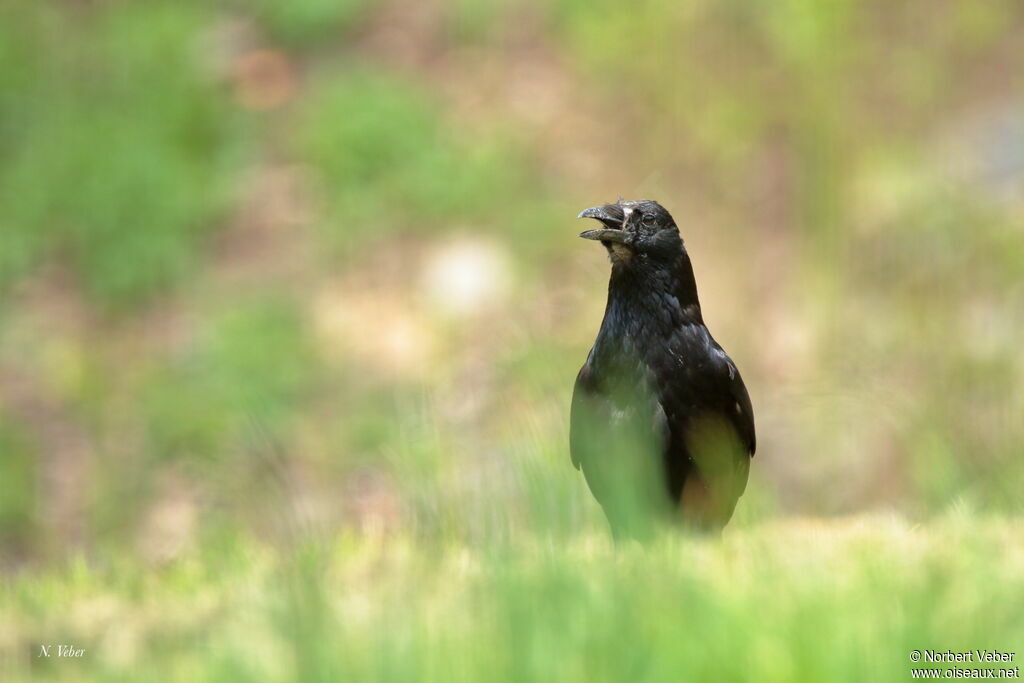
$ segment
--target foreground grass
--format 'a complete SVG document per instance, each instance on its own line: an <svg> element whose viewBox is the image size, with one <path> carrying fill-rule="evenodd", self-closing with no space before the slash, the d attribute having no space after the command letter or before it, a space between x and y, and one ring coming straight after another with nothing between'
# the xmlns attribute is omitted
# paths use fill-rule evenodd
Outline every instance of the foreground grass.
<svg viewBox="0 0 1024 683"><path fill-rule="evenodd" d="M719 542L670 536L649 547L613 547L602 534L561 542L542 540L485 548L425 546L397 537L346 537L281 552L250 543L220 547L157 570L126 566L95 569L80 563L52 575L23 575L7 582L0 605L0 642L3 680L370 680L419 681L569 680L820 681L909 680L911 650L1024 649L1024 572L1023 521L949 519L915 528L894 519L862 518L839 521L781 521L731 531ZM40 644L63 644L85 649L79 658L37 657Z"/></svg>

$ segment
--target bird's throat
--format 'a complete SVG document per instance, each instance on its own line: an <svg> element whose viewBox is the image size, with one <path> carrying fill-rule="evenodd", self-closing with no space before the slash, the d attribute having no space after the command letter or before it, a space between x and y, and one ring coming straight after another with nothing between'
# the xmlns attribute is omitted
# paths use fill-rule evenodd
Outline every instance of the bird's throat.
<svg viewBox="0 0 1024 683"><path fill-rule="evenodd" d="M623 244L612 242L604 242L608 251L611 262L615 265L629 265L634 255L634 251L629 247Z"/></svg>
<svg viewBox="0 0 1024 683"><path fill-rule="evenodd" d="M625 247L629 254L622 260L608 247L613 264L608 293L608 299L604 323L612 334L641 335L662 332L669 335L679 325L691 323L703 323L693 270L688 257L684 252L675 263L656 263Z"/></svg>

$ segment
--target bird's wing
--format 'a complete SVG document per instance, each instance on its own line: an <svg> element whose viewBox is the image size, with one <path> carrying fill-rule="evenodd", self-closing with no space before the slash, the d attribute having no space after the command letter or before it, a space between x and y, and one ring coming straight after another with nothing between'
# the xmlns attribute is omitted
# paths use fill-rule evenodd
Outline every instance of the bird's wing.
<svg viewBox="0 0 1024 683"><path fill-rule="evenodd" d="M588 395L594 393L594 370L590 363L590 355L580 371L572 389L572 403L569 409L569 456L572 460L572 467L580 469L580 463L583 458L585 447L582 440L585 407L584 403L589 402Z"/></svg>
<svg viewBox="0 0 1024 683"><path fill-rule="evenodd" d="M591 362L591 356L589 354L588 359L581 368L575 382L570 411L570 452L572 463L578 471L585 448L582 442L583 423L588 420L584 416L585 407L584 402L589 403L589 397L595 393L595 384Z"/></svg>
<svg viewBox="0 0 1024 683"><path fill-rule="evenodd" d="M720 415L731 424L748 454L752 456L756 449L756 437L751 399L735 364L711 335L705 325L688 325L678 329L669 343L669 353L658 370L658 376L668 379L660 383L663 402L669 415L693 416L703 412Z"/></svg>
<svg viewBox="0 0 1024 683"><path fill-rule="evenodd" d="M749 455L753 456L756 450L756 437L752 405L748 392L737 368L730 358L718 347L720 355L719 361L723 367L720 371L727 380L724 384L727 390L726 400L730 404L725 407L732 422L747 448Z"/></svg>
<svg viewBox="0 0 1024 683"><path fill-rule="evenodd" d="M662 400L670 417L672 437L666 459L670 487L687 519L700 526L720 529L732 516L736 503L746 487L751 457L756 447L753 414L749 395L735 365L701 324L681 328L670 351L676 362L675 371L662 373L677 380L662 384Z"/></svg>

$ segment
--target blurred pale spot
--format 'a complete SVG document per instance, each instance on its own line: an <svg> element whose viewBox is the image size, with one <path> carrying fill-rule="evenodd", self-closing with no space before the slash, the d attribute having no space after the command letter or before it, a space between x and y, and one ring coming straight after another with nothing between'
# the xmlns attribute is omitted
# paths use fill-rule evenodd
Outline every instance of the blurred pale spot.
<svg viewBox="0 0 1024 683"><path fill-rule="evenodd" d="M922 171L920 165L896 158L884 157L864 164L852 183L855 200L850 202L852 225L859 234L869 235L883 232L913 209L925 202L939 190L938 179L926 169Z"/></svg>
<svg viewBox="0 0 1024 683"><path fill-rule="evenodd" d="M47 341L42 347L42 371L40 379L44 381L53 392L61 396L74 396L80 392L85 374L85 364L86 360L81 345L76 340L58 338Z"/></svg>
<svg viewBox="0 0 1024 683"><path fill-rule="evenodd" d="M139 530L138 545L143 557L150 563L163 564L174 559L189 545L194 533L198 513L195 498L186 481L176 477L164 482L161 494L156 502L148 511Z"/></svg>
<svg viewBox="0 0 1024 683"><path fill-rule="evenodd" d="M962 341L967 352L976 359L996 362L1002 358L1012 358L1015 346L1019 343L1018 331L1020 317L1014 313L1010 305L1003 306L998 302L979 297L964 306L961 312L962 328L970 333L962 335Z"/></svg>
<svg viewBox="0 0 1024 683"><path fill-rule="evenodd" d="M359 291L335 285L324 288L315 298L312 311L314 326L324 358L339 366L368 366L382 374L423 376L436 344L435 335L419 314L394 291Z"/></svg>
<svg viewBox="0 0 1024 683"><path fill-rule="evenodd" d="M769 368L776 377L795 377L809 372L805 359L815 352L817 344L817 332L806 317L778 307L772 316L765 321L761 344L766 362L765 367Z"/></svg>
<svg viewBox="0 0 1024 683"><path fill-rule="evenodd" d="M96 648L105 660L119 666L127 666L137 658L140 643L140 618L137 611L132 613L126 602L111 595L102 595L92 597L71 609L66 620L79 632L91 632L100 634ZM133 615L126 618L126 613Z"/></svg>
<svg viewBox="0 0 1024 683"><path fill-rule="evenodd" d="M311 194L310 170L302 166L292 165L265 165L252 170L242 184L244 189L239 208L239 221L245 226L284 231L307 223L315 211L314 200Z"/></svg>
<svg viewBox="0 0 1024 683"><path fill-rule="evenodd" d="M426 262L423 272L423 287L429 299L430 308L453 316L463 316L483 311L507 295L511 281L510 259L505 247L493 241L474 238L461 238L440 247L433 252Z"/></svg>
<svg viewBox="0 0 1024 683"><path fill-rule="evenodd" d="M287 55L277 50L253 50L238 57L233 66L233 74L239 102L245 108L255 110L266 110L280 106L290 99L295 90L295 78L292 64Z"/></svg>
<svg viewBox="0 0 1024 683"><path fill-rule="evenodd" d="M352 478L344 497L346 513L365 537L376 538L399 531L402 520L402 501L392 482L380 473L372 470L367 470Z"/></svg>

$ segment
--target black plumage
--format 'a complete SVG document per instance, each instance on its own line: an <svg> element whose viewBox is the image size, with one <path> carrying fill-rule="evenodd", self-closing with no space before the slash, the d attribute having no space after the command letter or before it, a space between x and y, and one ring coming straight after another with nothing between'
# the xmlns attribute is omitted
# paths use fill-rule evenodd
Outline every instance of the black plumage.
<svg viewBox="0 0 1024 683"><path fill-rule="evenodd" d="M691 262L672 216L655 201L623 201L585 210L579 216L600 220L605 227L581 233L581 237L602 241L613 263L606 309L598 336L577 378L572 402L570 447L573 464L582 469L591 490L605 511L615 536L648 536L660 520L679 520L696 529L720 530L729 520L746 485L750 461L756 446L752 404L737 368L709 332L703 321Z"/></svg>

